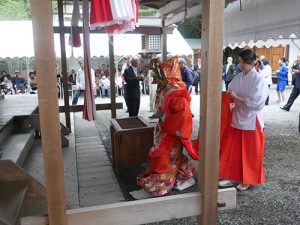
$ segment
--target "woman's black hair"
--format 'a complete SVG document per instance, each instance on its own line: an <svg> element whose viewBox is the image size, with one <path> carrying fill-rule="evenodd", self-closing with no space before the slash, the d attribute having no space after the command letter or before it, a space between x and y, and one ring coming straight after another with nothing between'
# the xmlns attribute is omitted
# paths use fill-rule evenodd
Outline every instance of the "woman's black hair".
<svg viewBox="0 0 300 225"><path fill-rule="evenodd" d="M286 63L286 58L284 57L279 57L280 60L284 63Z"/></svg>
<svg viewBox="0 0 300 225"><path fill-rule="evenodd" d="M263 65L269 65L269 61L266 59L262 59Z"/></svg>
<svg viewBox="0 0 300 225"><path fill-rule="evenodd" d="M257 57L256 53L249 49L246 49L239 53L239 57L241 57L243 59L244 63L249 64L251 64L255 59L256 61Z"/></svg>

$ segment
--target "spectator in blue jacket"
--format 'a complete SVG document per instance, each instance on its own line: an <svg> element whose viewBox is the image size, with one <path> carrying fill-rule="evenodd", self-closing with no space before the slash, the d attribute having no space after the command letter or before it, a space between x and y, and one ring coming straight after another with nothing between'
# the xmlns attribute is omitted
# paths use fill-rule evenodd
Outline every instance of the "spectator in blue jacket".
<svg viewBox="0 0 300 225"><path fill-rule="evenodd" d="M280 57L278 61L280 65L279 71L278 69L277 71L278 77L277 86L276 90L277 90L278 97L278 101L279 103L284 102L285 98L284 90L288 80L288 67L286 65L286 59L284 57Z"/></svg>
<svg viewBox="0 0 300 225"><path fill-rule="evenodd" d="M181 58L179 58L179 62L181 73L182 79L183 81L186 85L187 90L191 93L192 87L193 76L191 70L191 69L186 66L186 62L185 59Z"/></svg>
<svg viewBox="0 0 300 225"><path fill-rule="evenodd" d="M20 73L17 69L15 72L15 76L12 79L13 87L15 88L15 92L18 93L24 93L25 91L25 79L22 77L20 77Z"/></svg>

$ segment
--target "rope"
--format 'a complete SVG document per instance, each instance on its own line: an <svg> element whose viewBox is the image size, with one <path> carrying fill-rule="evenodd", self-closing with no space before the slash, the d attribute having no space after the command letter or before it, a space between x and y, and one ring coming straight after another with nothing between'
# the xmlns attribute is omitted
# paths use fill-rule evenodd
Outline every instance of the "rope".
<svg viewBox="0 0 300 225"><path fill-rule="evenodd" d="M185 0L185 8L184 19L185 21L188 14L187 11L187 0Z"/></svg>
<svg viewBox="0 0 300 225"><path fill-rule="evenodd" d="M242 0L240 0L240 10L242 13Z"/></svg>

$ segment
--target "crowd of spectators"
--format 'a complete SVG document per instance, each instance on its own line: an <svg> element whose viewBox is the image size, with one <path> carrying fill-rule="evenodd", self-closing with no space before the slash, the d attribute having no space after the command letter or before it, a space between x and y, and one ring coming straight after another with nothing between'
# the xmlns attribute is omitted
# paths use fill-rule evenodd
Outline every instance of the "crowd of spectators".
<svg viewBox="0 0 300 225"><path fill-rule="evenodd" d="M30 72L29 75L29 80L27 81L23 75L22 76L19 70L15 70L14 75L12 76L5 71L3 71L5 70L1 71L0 79L1 93L13 95L14 94L22 94L26 92L32 93L36 93L37 87L36 79L36 75L35 71Z"/></svg>

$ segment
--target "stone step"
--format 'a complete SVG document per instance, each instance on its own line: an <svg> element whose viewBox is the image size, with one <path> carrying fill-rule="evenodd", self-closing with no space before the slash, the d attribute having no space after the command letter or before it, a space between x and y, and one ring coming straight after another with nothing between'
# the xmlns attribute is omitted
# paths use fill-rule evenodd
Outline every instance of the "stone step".
<svg viewBox="0 0 300 225"><path fill-rule="evenodd" d="M14 162L20 166L22 166L33 144L34 140L34 130L24 133L13 133L9 135L7 139L3 142L1 143L0 148L0 152L2 152L2 160L10 160Z"/></svg>

